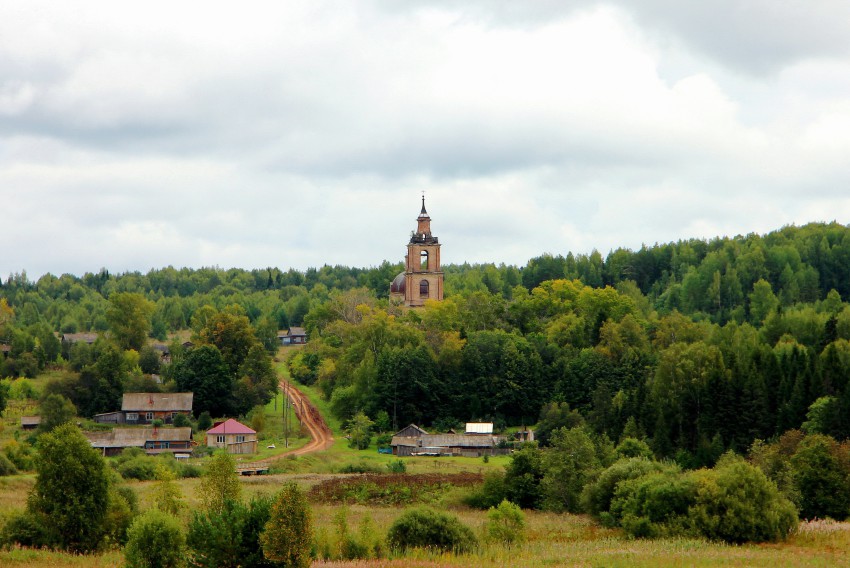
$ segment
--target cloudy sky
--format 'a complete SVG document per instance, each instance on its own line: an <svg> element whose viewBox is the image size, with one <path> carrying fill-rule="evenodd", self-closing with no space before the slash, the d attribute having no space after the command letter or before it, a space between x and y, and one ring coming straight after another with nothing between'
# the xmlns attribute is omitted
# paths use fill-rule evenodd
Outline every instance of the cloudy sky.
<svg viewBox="0 0 850 568"><path fill-rule="evenodd" d="M685 239L762 232L812 221L850 222L850 1L822 0L465 1L113 2L50 2L3 0L0 11L0 278L24 270L30 275L136 270L188 266L305 268L325 264L368 266L402 259L424 193L444 262L503 262L521 265L538 254L584 253Z"/></svg>

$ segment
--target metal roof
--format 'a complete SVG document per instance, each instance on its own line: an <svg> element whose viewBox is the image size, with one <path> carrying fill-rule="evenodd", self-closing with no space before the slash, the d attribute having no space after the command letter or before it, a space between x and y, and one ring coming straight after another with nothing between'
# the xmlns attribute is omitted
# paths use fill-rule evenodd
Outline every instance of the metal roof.
<svg viewBox="0 0 850 568"><path fill-rule="evenodd" d="M128 412L138 412L158 411L162 412L173 411L192 411L193 393L124 393L122 401L122 411Z"/></svg>

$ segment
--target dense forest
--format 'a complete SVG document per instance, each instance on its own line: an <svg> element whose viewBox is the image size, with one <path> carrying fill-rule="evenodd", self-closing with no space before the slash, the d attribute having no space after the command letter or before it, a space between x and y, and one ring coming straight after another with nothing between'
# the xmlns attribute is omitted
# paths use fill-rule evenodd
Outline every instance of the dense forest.
<svg viewBox="0 0 850 568"><path fill-rule="evenodd" d="M344 420L360 410L372 418L385 415L398 428L411 422L442 429L467 420L493 420L499 427L538 424L545 443L547 433L578 421L616 441L625 436L645 439L658 457L673 457L688 467L712 464L727 449L746 451L755 439L773 439L794 428L844 439L850 435L850 228L839 224L794 225L766 234L641 246L640 250L617 249L605 256L596 251L589 254L544 255L529 260L525 267L483 264L446 265L445 300L420 310L405 310L387 303L388 285L402 265L386 263L370 269L330 266L304 271L166 268L125 274L45 275L33 282L25 274L13 274L0 286L0 343L8 346L0 364L0 376L31 376L61 360L71 360L72 368L97 374L98 351L74 367L73 354L63 352L54 334L88 331L116 334L110 315L119 294L141 296L149 303L149 336L165 341L170 333L193 328L196 337L209 327L210 317L222 317L251 325L249 334L270 351L275 347L277 330L302 324L310 333L308 346L289 360L293 377L318 386ZM229 363L235 378L245 357Z"/></svg>

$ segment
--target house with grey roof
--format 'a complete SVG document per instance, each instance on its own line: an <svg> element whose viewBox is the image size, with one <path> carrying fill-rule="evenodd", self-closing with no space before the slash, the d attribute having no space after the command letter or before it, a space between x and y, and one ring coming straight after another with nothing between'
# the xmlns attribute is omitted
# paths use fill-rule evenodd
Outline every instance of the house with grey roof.
<svg viewBox="0 0 850 568"><path fill-rule="evenodd" d="M155 420L160 420L165 424L171 424L179 413L188 417L192 416L193 393L124 393L122 400L122 406L120 411L98 414L94 416L95 421L101 423L130 424L151 424Z"/></svg>

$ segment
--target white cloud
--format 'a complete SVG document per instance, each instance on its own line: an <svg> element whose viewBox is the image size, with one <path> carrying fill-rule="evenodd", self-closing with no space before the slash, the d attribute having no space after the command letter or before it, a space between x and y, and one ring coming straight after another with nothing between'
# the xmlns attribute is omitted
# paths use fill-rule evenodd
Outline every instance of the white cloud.
<svg viewBox="0 0 850 568"><path fill-rule="evenodd" d="M393 3L297 2L235 5L222 3L56 5L36 2L6 3L0 8L0 214L11 245L0 262L0 274L26 269L29 274L140 269L170 265L304 268L323 264L376 265L384 260L401 261L424 189L446 262L507 262L521 264L540 253L588 252L686 238L771 230L791 221L830 220L846 212L847 158L850 153L850 64L842 19L826 22L832 0L817 3L802 20L796 3L771 12L767 3L722 3L718 12L656 0L638 5L622 2L469 3L463 9L446 2Z"/></svg>

